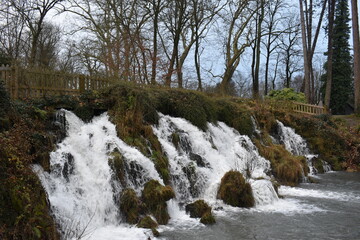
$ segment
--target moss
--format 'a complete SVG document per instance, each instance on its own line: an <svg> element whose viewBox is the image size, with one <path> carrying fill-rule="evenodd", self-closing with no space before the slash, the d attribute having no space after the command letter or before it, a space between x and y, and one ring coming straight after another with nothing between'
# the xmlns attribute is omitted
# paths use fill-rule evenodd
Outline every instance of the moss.
<svg viewBox="0 0 360 240"><path fill-rule="evenodd" d="M109 159L109 165L113 170L115 172L116 176L124 187L126 185L125 170L124 161L122 156L118 149L116 149L111 153L111 157Z"/></svg>
<svg viewBox="0 0 360 240"><path fill-rule="evenodd" d="M289 119L279 119L285 124L289 126L294 128L296 132L306 139L310 147L313 152L319 155L319 158L323 159L328 162L334 170L342 170L342 163L348 158L347 154L349 153L349 146L352 144L349 140L351 139L346 139L330 124L320 119L308 117L302 117L291 115Z"/></svg>
<svg viewBox="0 0 360 240"><path fill-rule="evenodd" d="M186 205L185 209L187 213L190 213L190 217L195 218L201 218L206 212L211 211L211 207L203 200L198 200L193 203Z"/></svg>
<svg viewBox="0 0 360 240"><path fill-rule="evenodd" d="M158 181L154 180L151 180L145 184L144 187L142 194L142 199L143 201L146 205L149 211L154 215L157 220L159 224L167 224L167 223L170 218L170 217L167 211L167 206L166 201L170 200L170 199L175 197L175 193L174 192L170 186L162 186Z"/></svg>
<svg viewBox="0 0 360 240"><path fill-rule="evenodd" d="M200 221L201 223L206 224L211 224L215 223L215 219L212 214L211 211L211 207L203 200L198 200L193 203L186 205L186 207L185 209L187 213L190 213L190 217L195 218L201 218Z"/></svg>
<svg viewBox="0 0 360 240"><path fill-rule="evenodd" d="M159 232L155 229L159 226L158 225L150 216L145 216L145 217L141 219L137 225L137 227L142 228L144 228L151 229L154 236L157 237L160 235Z"/></svg>
<svg viewBox="0 0 360 240"><path fill-rule="evenodd" d="M253 207L255 203L250 184L245 182L245 180L240 172L236 171L230 171L225 174L221 180L220 187L217 194L217 198L222 199L225 203L235 207Z"/></svg>
<svg viewBox="0 0 360 240"><path fill-rule="evenodd" d="M74 113L81 119L85 122L90 122L94 116L95 115L94 110L91 106L87 105L82 105L84 106L79 106L74 109Z"/></svg>
<svg viewBox="0 0 360 240"><path fill-rule="evenodd" d="M321 159L316 157L317 158L313 158L312 161L313 166L317 171L319 173L324 173L323 163Z"/></svg>
<svg viewBox="0 0 360 240"><path fill-rule="evenodd" d="M245 135L251 136L253 133L255 128L254 127L251 118L251 110L248 108L238 104L232 102L225 99L221 99L217 101L216 101L218 120L224 122L228 125L236 129L240 134Z"/></svg>
<svg viewBox="0 0 360 240"><path fill-rule="evenodd" d="M257 146L260 154L271 162L272 172L275 177L280 184L291 186L296 186L301 182L303 175L307 176L308 169L305 157L301 156L294 156L283 147L285 146L275 144L271 144L267 146L261 144L258 140L254 140L255 145Z"/></svg>
<svg viewBox="0 0 360 240"><path fill-rule="evenodd" d="M169 164L168 160L164 154L157 151L153 151L151 159L154 161L155 167L157 171L160 175L162 178L165 184L169 184L170 183L170 179Z"/></svg>
<svg viewBox="0 0 360 240"><path fill-rule="evenodd" d="M213 216L210 211L208 212L207 212L201 217L200 222L206 225L212 224L216 223L216 221L214 217Z"/></svg>
<svg viewBox="0 0 360 240"><path fill-rule="evenodd" d="M122 213L123 213L125 217L127 222L131 224L135 224L138 223L140 215L144 211L144 207L140 200L136 195L135 191L132 189L124 189L122 193L121 192L120 203L120 209Z"/></svg>

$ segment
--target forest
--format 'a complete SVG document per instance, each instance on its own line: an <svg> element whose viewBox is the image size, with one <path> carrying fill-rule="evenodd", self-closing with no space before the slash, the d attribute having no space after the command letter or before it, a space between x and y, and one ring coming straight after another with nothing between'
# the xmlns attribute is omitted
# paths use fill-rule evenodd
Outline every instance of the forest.
<svg viewBox="0 0 360 240"><path fill-rule="evenodd" d="M258 99L268 95L269 91L285 88L293 88L298 92L303 92L308 103L317 104L321 101L336 114L344 113L347 104L358 111L359 105L359 35L357 1L351 0L351 9L348 0L302 0L298 2L282 0L248 0L244 1L224 0L128 0L121 1L105 0L2 0L0 12L1 19L0 26L0 64L20 65L29 68L43 68L72 73L83 73L93 76L107 76L115 77L122 81L132 81L138 83L190 89ZM349 43L351 31L353 42Z"/></svg>

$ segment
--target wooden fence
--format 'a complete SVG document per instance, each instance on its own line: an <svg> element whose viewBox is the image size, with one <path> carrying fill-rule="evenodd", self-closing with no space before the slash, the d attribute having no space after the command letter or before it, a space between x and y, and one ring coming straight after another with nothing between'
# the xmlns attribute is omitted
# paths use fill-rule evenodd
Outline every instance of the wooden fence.
<svg viewBox="0 0 360 240"><path fill-rule="evenodd" d="M312 115L316 115L327 114L327 111L325 107L321 106L308 104L296 102L293 102L292 109L294 112L307 114Z"/></svg>
<svg viewBox="0 0 360 240"><path fill-rule="evenodd" d="M9 93L11 98L16 99L33 98L58 95L77 95L87 90L97 90L112 85L115 81L115 79L89 76L77 74L70 74L56 71L52 71L40 69L23 69L18 67L0 66L0 80L4 81L5 86Z"/></svg>

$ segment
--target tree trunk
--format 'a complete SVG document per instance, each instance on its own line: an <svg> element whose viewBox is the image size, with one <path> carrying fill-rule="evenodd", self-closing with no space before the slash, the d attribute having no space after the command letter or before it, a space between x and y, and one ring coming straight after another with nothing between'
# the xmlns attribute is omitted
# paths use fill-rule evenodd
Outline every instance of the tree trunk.
<svg viewBox="0 0 360 240"><path fill-rule="evenodd" d="M359 30L359 26L358 11L357 0L351 0L352 16L352 23L353 37L354 59L354 75L355 105L355 113L360 114L360 49Z"/></svg>
<svg viewBox="0 0 360 240"><path fill-rule="evenodd" d="M151 83L153 85L157 84L156 83L156 79L157 61L158 48L157 43L158 25L158 10L154 5L154 13L153 28L154 26L153 35L153 49L152 64ZM156 2L152 3L155 4L155 3Z"/></svg>
<svg viewBox="0 0 360 240"><path fill-rule="evenodd" d="M326 84L325 99L325 103L324 103L327 108L329 108L330 104L331 94L332 83L332 79L333 51L333 34L334 20L335 0L329 0L329 13L328 18L329 16L328 31L328 49L327 70L327 79Z"/></svg>
<svg viewBox="0 0 360 240"><path fill-rule="evenodd" d="M304 13L303 6L303 0L299 0L300 8L300 17L301 23L302 41L303 48L304 62L304 78L305 94L307 102L310 102L310 69L308 63L309 63L308 58L308 54L307 41L305 23Z"/></svg>

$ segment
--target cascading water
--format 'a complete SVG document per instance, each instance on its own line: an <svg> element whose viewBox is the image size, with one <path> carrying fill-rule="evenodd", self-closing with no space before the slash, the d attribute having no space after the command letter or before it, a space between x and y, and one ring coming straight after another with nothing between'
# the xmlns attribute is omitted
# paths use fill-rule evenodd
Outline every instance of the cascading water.
<svg viewBox="0 0 360 240"><path fill-rule="evenodd" d="M288 151L295 155L300 156L305 156L310 170L309 175L313 175L317 173L317 171L314 167L312 161L314 157L317 157L317 155L311 154L305 139L304 139L299 135L295 133L294 129L284 126L283 122L277 121L278 127L278 140L277 138L278 143L283 144ZM323 161L323 166L324 172L332 171L331 170L331 168L329 164Z"/></svg>
<svg viewBox="0 0 360 240"><path fill-rule="evenodd" d="M202 131L184 119L167 116L160 114L159 124L153 127L154 132L157 136L169 160L173 186L176 192L177 199L184 202L189 201L194 198L202 198L209 202L216 201L217 190L220 182L225 173L231 170L236 170L242 173L245 178L249 181L252 187L255 200L257 205L270 203L277 200L277 196L270 180L270 162L259 155L257 149L248 137L241 135L235 130L220 122L216 125L209 123L207 132Z"/></svg>
<svg viewBox="0 0 360 240"><path fill-rule="evenodd" d="M120 227L121 219L116 200L121 192L122 187L132 187L139 193L145 182L151 179L155 179L162 183L152 161L144 156L137 150L127 145L117 137L115 127L109 120L106 114L94 118L91 123L86 124L69 111L61 110L59 116L65 116L66 122L67 137L57 146L57 150L50 154L50 173L43 171L41 167L37 165L32 167L38 175L48 195L53 213L60 227L65 239L77 238L89 234L96 240L97 232L109 232L109 228L105 231L103 229L112 226ZM109 165L109 160L113 151L120 151L128 167L136 165L139 172L134 178L127 177L126 186L122 186L116 179L113 171ZM144 236L143 230L133 228L131 231L127 230L120 233L114 232L111 236L118 236L122 239L131 239L137 235ZM106 239L104 233L100 233L102 239Z"/></svg>

